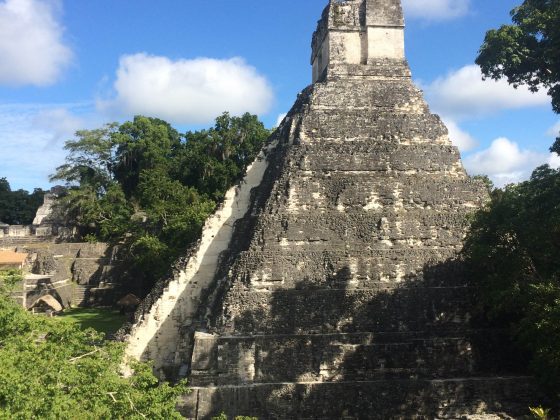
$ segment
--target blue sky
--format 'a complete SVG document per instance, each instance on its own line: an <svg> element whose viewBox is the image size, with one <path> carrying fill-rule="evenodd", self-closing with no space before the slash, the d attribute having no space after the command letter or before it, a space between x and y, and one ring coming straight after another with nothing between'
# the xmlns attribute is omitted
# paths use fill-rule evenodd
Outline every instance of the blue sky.
<svg viewBox="0 0 560 420"><path fill-rule="evenodd" d="M0 177L7 177L13 188L49 187L48 176L64 159L63 145L76 129L94 128L111 121L124 121L139 113L166 119L182 131L211 125L214 117L226 110L236 114L246 111L257 113L268 126L274 126L280 115L288 111L300 90L310 83L311 69L309 62L311 36L326 0L159 0L0 0ZM527 178L534 167L547 162L558 166L560 159L547 151L560 129L560 117L552 113L549 98L543 93L533 95L522 89L514 90L505 83L483 82L473 62L486 30L509 22L509 11L522 0L403 0L407 22L406 48L414 79L424 90L431 109L443 116L450 129L452 140L461 148L464 163L470 173L487 173L499 185Z"/></svg>

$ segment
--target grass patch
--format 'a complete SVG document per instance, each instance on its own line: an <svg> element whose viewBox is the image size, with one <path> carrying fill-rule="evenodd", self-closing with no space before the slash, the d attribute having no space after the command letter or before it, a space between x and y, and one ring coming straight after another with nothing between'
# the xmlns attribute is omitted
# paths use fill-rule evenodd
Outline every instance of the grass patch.
<svg viewBox="0 0 560 420"><path fill-rule="evenodd" d="M64 311L60 316L79 324L82 329L92 328L107 335L115 333L123 324L125 321L125 316L122 315L117 311L109 309L87 308L72 308Z"/></svg>

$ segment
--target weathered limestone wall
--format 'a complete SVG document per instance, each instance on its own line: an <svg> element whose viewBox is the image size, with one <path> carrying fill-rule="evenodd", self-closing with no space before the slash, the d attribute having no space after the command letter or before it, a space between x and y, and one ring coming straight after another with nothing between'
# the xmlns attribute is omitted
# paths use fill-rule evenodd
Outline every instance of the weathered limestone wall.
<svg viewBox="0 0 560 420"><path fill-rule="evenodd" d="M313 80L319 80L325 72L327 68L330 61L330 37L328 34L324 39L317 52L313 60L312 64Z"/></svg>
<svg viewBox="0 0 560 420"><path fill-rule="evenodd" d="M366 0L366 26L373 26L398 27L404 27L404 17L401 2L393 0Z"/></svg>
<svg viewBox="0 0 560 420"><path fill-rule="evenodd" d="M194 317L200 309L200 301L206 290L212 285L221 255L229 247L236 222L245 216L250 206L252 189L260 184L268 164L267 156L277 145L273 141L265 147L256 160L248 169L242 182L227 192L223 204L206 222L199 245L185 267L167 287L150 309L132 329L128 342L126 354L130 358L154 360L156 370L164 366L175 365L176 354L179 350L179 332L195 323Z"/></svg>
<svg viewBox="0 0 560 420"><path fill-rule="evenodd" d="M9 238L24 237L26 237L31 236L32 232L31 230L31 226L15 225L11 225L5 229L4 230L4 235Z"/></svg>
<svg viewBox="0 0 560 420"><path fill-rule="evenodd" d="M405 54L404 47L404 32L402 28L387 28L369 27L367 31L368 49L368 58L369 60L381 58L404 59Z"/></svg>
<svg viewBox="0 0 560 420"><path fill-rule="evenodd" d="M400 60L404 59L404 20L400 3L393 0L369 0L365 3L361 0L347 0L343 1L331 0L323 14L312 42L312 55L311 62L313 69L313 83L324 79L329 65L342 64L353 65L370 63L378 59L393 59Z"/></svg>
<svg viewBox="0 0 560 420"><path fill-rule="evenodd" d="M329 49L337 50L337 54L332 54L332 58L327 57L323 70L325 69L330 62L336 63L337 62L353 64L359 64L362 62L363 58L362 44L363 34L354 30L353 32L331 32L328 37L329 43L328 45Z"/></svg>
<svg viewBox="0 0 560 420"><path fill-rule="evenodd" d="M538 401L532 382L496 352L494 340L501 332L475 329L470 325L470 290L464 269L457 259L467 228L467 216L485 202L488 193L482 183L469 178L440 118L432 114L419 89L413 83L407 62L401 56L402 11L399 0L331 0L314 34L312 59L320 72L322 51L328 39L329 61L315 83L303 91L272 138L276 147L267 148L266 160L245 197L225 237L216 248L200 246L186 268L134 329L129 355L154 359L161 375L173 379L187 377L194 392L185 397L180 411L189 419L209 419L225 411L229 416L250 415L265 419L320 419L499 418L517 418ZM364 40L352 34L366 34L365 27L384 31L372 37L381 44L375 54L355 62ZM220 211L206 227L202 244L221 233ZM221 211L235 205L234 194ZM199 262L207 257L210 262L205 270Z"/></svg>

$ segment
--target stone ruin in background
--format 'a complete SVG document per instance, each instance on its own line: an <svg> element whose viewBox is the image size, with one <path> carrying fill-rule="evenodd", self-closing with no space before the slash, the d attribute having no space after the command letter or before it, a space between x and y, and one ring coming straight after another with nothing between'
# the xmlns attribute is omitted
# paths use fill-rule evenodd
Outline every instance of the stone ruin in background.
<svg viewBox="0 0 560 420"><path fill-rule="evenodd" d="M74 228L67 226L63 216L57 210L55 204L58 197L66 192L63 187L54 187L45 195L43 205L38 209L32 225L9 225L0 223L0 250L16 251L28 255L23 271L25 280L17 286L12 294L15 300L27 309L31 309L43 298L51 296L64 308L75 306L113 306L117 299L122 296L119 272L115 267L119 265L116 249L104 243L86 243L79 241Z"/></svg>
<svg viewBox="0 0 560 420"><path fill-rule="evenodd" d="M56 200L60 195L65 193L64 187L56 186L44 195L43 203L39 208L31 225L8 225L0 221L0 247L14 246L22 244L69 240L75 236L74 230L66 225L64 218L57 214L55 207Z"/></svg>
<svg viewBox="0 0 560 420"><path fill-rule="evenodd" d="M324 12L312 40L313 84L303 91L240 185L229 191L220 209L207 221L201 241L191 249L176 277L160 283L144 304L128 340L128 355L153 361L160 375L169 379L188 377L193 392L182 401L181 410L187 418L206 419L223 411L230 415L252 415L262 419L465 418L495 418L493 412L516 418L533 402L531 381L508 366L498 349L505 336L500 332L472 328L469 319L469 289L460 262L456 261L467 226L466 216L481 206L488 196L483 185L469 178L440 118L432 113L413 81L404 53L404 22L400 0L331 0Z"/></svg>

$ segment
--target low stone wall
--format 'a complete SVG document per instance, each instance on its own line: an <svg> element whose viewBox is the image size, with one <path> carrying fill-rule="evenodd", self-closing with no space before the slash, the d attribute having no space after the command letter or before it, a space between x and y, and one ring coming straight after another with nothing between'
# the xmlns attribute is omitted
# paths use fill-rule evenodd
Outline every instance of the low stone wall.
<svg viewBox="0 0 560 420"><path fill-rule="evenodd" d="M0 245L0 249L8 249L29 254L26 270L29 274L26 275L25 281L14 293L14 298L26 308L32 307L36 300L45 295L53 295L64 307L77 306L88 306L92 305L107 306L112 306L118 297L115 293L115 281L111 274L113 266L112 255L112 249L105 243L66 243L40 242L34 241L26 243L22 241L16 245L8 246Z"/></svg>
<svg viewBox="0 0 560 420"><path fill-rule="evenodd" d="M0 247L5 247L29 243L46 242L55 242L55 241L63 238L66 240L74 237L74 233L73 229L61 226L53 225L2 225L0 228Z"/></svg>

